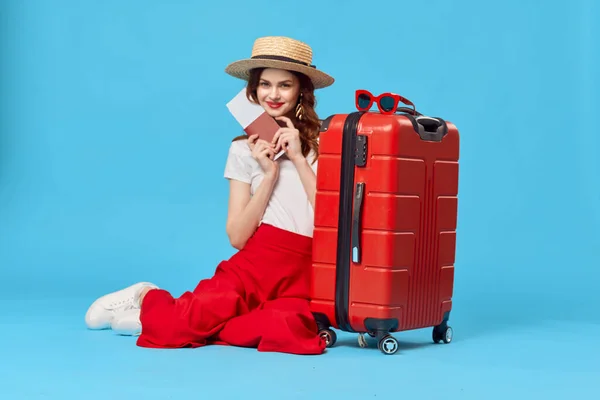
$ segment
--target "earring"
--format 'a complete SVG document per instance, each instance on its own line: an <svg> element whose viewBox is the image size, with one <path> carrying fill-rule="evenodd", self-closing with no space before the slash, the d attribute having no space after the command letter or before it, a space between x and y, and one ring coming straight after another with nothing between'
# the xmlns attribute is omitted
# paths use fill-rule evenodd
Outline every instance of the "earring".
<svg viewBox="0 0 600 400"><path fill-rule="evenodd" d="M304 112L302 101L303 96L301 92L300 95L299 101L296 107L296 117L298 120L302 120Z"/></svg>

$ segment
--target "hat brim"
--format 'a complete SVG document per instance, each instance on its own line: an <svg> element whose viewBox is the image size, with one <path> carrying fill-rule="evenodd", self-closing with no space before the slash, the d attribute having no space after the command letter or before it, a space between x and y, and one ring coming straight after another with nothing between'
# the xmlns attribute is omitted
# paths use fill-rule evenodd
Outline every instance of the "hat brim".
<svg viewBox="0 0 600 400"><path fill-rule="evenodd" d="M327 87L334 83L334 78L327 74L315 68L292 62L277 60L255 59L244 59L230 64L226 67L225 72L230 75L239 79L248 80L250 70L257 68L274 68L294 71L297 72L302 73L309 77L313 83L315 89L319 89Z"/></svg>

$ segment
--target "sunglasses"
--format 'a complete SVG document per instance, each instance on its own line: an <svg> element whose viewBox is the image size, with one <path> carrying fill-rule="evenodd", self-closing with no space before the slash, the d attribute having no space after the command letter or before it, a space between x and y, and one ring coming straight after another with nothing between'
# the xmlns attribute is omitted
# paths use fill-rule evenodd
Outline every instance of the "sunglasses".
<svg viewBox="0 0 600 400"><path fill-rule="evenodd" d="M403 111L411 113L415 116L417 113L414 104L409 100L399 95L392 93L384 93L378 96L375 96L366 90L357 90L355 96L356 107L358 111L367 111L372 107L373 103L376 103L381 114L393 114L398 111ZM404 107L398 108L400 102L413 107L412 110Z"/></svg>

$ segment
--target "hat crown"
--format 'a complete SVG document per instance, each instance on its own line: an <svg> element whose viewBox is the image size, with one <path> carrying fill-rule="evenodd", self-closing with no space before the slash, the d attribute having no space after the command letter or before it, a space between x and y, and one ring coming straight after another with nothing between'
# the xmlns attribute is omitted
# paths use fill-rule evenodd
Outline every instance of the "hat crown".
<svg viewBox="0 0 600 400"><path fill-rule="evenodd" d="M312 49L307 44L297 40L285 37L277 36L269 36L256 39L252 49L252 57L280 57L293 59L305 64L310 65L312 64Z"/></svg>

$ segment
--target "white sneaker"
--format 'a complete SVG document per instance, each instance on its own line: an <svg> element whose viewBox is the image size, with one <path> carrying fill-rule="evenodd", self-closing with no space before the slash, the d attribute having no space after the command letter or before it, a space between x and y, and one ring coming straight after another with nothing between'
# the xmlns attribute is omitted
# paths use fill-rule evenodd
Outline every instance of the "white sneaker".
<svg viewBox="0 0 600 400"><path fill-rule="evenodd" d="M142 327L140 320L140 309L133 309L125 312L114 318L112 324L112 329L115 333L119 335L132 336L140 336Z"/></svg>
<svg viewBox="0 0 600 400"><path fill-rule="evenodd" d="M115 318L128 311L140 308L138 300L141 289L148 287L157 288L157 286L148 282L141 282L126 288L103 296L97 299L89 308L86 313L85 318L86 325L90 329L106 329L110 328L112 323Z"/></svg>

